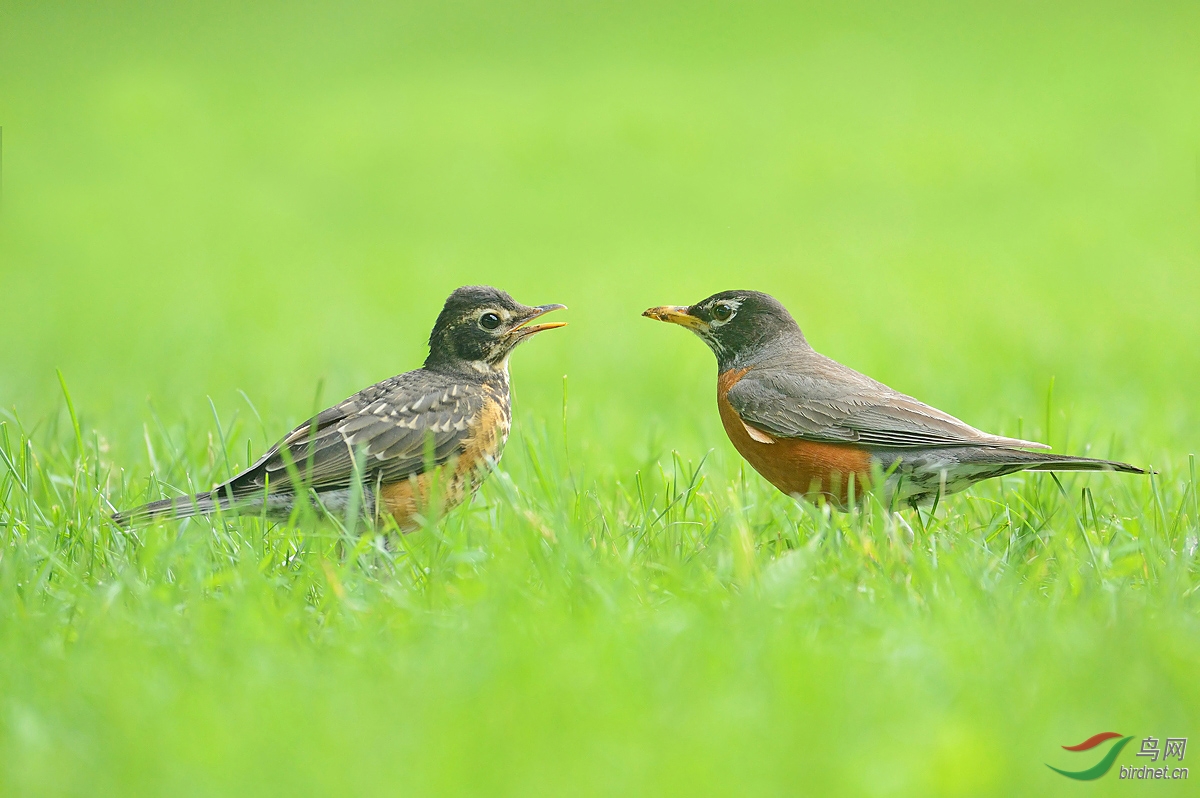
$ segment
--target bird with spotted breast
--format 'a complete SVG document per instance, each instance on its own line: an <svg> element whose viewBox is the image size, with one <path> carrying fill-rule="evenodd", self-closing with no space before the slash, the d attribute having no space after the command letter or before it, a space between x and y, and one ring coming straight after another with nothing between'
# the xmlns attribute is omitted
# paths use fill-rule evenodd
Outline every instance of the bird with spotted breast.
<svg viewBox="0 0 1200 798"><path fill-rule="evenodd" d="M116 515L113 520L124 526L167 517L180 518L217 512L258 513L287 518L301 498L314 494L325 512L345 512L354 500L378 526L390 518L405 532L419 527L421 518L447 511L472 495L501 455L511 424L508 359L516 347L539 332L564 326L565 322L529 323L546 313L566 307L556 304L531 307L517 302L505 292L486 285L457 288L446 301L429 336L429 355L422 367L370 386L296 427L250 467L209 491L192 496L159 500Z"/></svg>
<svg viewBox="0 0 1200 798"><path fill-rule="evenodd" d="M1027 451L1050 448L1040 443L988 434L820 354L811 347L788 310L773 297L755 290L721 292L690 306L664 306L647 309L642 315L688 328L709 346L718 361L717 402L722 425L735 448L761 475L785 494L819 500L843 510L869 488L874 477L882 476L885 501L924 505L985 479L1023 471L1114 471L1142 474L1144 470L1122 462Z"/></svg>

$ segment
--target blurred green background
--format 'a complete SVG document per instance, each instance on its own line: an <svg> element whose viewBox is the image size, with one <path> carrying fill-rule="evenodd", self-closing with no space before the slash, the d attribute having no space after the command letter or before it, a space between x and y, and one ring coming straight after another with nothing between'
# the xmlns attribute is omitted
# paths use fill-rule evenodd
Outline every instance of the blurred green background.
<svg viewBox="0 0 1200 798"><path fill-rule="evenodd" d="M1115 454L1185 480L1187 453L1200 449L1200 7L1197 3L829 3L58 4L0 3L0 116L4 144L0 250L0 404L35 431L67 423L56 369L61 369L86 432L138 497L152 469L145 441L153 413L190 442L215 430L209 397L224 420L242 419L232 451L260 450L315 408L419 363L443 298L462 283L494 283L525 303L565 302L570 326L524 347L514 359L515 435L558 435L567 374L570 454L600 494L676 451L726 485L742 478L715 414L712 356L692 336L638 317L647 305L689 303L729 287L767 290L788 305L817 349L992 432L1040 437L1071 453ZM390 597L382 620L351 621L322 648L322 624L267 586L235 592L236 611L202 598L225 589L204 574L178 614L149 600L186 577L166 568L119 618L74 642L68 607L10 609L3 645L10 653L6 736L22 741L24 790L80 792L87 773L54 767L58 755L83 762L113 792L344 791L394 784L397 792L801 791L840 785L857 794L1006 794L1077 786L1043 778L1042 758L1115 722L1104 701L1118 701L1146 733L1175 734L1197 708L1194 586L1187 582L1126 594L1098 586L1069 611L1008 585L1027 615L1011 621L1004 595L963 593L909 617L854 604L869 578L774 622L775 598L740 603L683 579L685 599L655 609L635 587L613 588L612 615L577 617L544 605L555 589L522 587L528 575L488 577L490 601L459 606ZM521 449L504 462L523 487L534 473ZM574 559L552 560L545 584L570 583ZM107 610L104 580L80 575L86 593ZM813 612L827 612L848 638L827 638ZM1087 483L1100 492L1128 484L1106 476ZM1119 678L1106 662L1121 655L1131 668Z"/></svg>
<svg viewBox="0 0 1200 798"><path fill-rule="evenodd" d="M1101 440L1115 432L1143 458L1200 443L1194 395L1200 385L1197 87L1196 6L940 5L552 4L156 6L5 6L3 28L4 242L0 401L38 416L58 402L55 368L62 368L83 412L122 448L122 426L140 427L147 395L170 417L236 403L243 388L281 428L310 411L316 380L325 379L328 401L418 363L441 300L460 283L497 283L525 302L566 302L574 326L515 360L518 399L539 410L558 403L564 373L589 420L575 434L600 443L646 416L678 446L714 435L709 355L685 336L637 317L650 304L689 302L734 286L778 294L820 350L988 428L1011 429L1019 417L1042 418L1048 381Z"/></svg>

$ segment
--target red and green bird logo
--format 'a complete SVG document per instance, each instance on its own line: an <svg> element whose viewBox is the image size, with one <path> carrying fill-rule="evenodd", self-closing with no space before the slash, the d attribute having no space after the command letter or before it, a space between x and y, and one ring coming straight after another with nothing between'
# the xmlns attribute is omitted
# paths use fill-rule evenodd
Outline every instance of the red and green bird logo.
<svg viewBox="0 0 1200 798"><path fill-rule="evenodd" d="M1133 737L1113 732L1101 732L1076 745L1068 746L1061 746L1066 750L1076 752L1089 751L1112 739L1121 738L1112 745L1102 759L1093 766L1084 770L1076 771L1069 771L1060 769L1047 764L1050 769L1066 777L1077 780L1095 780L1106 774L1111 768L1120 752Z"/></svg>

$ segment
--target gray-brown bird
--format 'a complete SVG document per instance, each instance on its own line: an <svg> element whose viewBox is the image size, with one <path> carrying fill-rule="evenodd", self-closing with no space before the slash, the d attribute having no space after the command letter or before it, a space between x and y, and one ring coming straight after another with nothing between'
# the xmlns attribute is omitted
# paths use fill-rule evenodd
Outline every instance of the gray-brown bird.
<svg viewBox="0 0 1200 798"><path fill-rule="evenodd" d="M421 516L428 516L434 497L439 499L438 515L469 498L501 455L511 425L508 361L514 348L538 332L564 326L566 322L528 323L548 312L566 307L555 304L532 307L518 303L505 292L488 286L467 286L452 292L436 321L429 340L429 355L423 367L374 384L296 427L249 468L210 491L193 496L155 501L113 517L122 526L165 517L179 518L222 511L260 513L264 508L271 517L288 517L301 493L312 491L328 512L344 512L355 495L361 497L363 512L378 523L390 515L403 531L418 528Z"/></svg>
<svg viewBox="0 0 1200 798"><path fill-rule="evenodd" d="M904 501L914 506L930 504L941 494L957 492L981 480L1025 470L1048 471L1117 471L1142 474L1144 470L1121 462L1024 451L1050 448L1042 443L991 435L813 351L790 313L774 297L755 291L724 291L688 307L666 306L647 309L643 315L692 329L712 350L718 360L717 400L721 421L734 447L765 478L785 494L813 499L822 497L841 510L871 486L872 474L886 474L883 492L886 501Z"/></svg>

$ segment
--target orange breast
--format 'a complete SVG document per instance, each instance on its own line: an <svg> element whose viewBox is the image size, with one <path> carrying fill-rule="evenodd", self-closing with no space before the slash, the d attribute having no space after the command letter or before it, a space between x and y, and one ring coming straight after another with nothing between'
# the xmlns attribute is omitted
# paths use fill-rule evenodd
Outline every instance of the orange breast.
<svg viewBox="0 0 1200 798"><path fill-rule="evenodd" d="M430 519L431 511L434 517L439 517L458 505L474 491L482 480L484 469L462 469L449 463L432 471L412 476L394 483L381 485L379 492L379 512L392 515L400 529L405 532L412 531L420 527L419 515ZM455 462L462 462L464 458L460 456Z"/></svg>
<svg viewBox="0 0 1200 798"><path fill-rule="evenodd" d="M400 529L405 532L412 531L419 527L417 516L427 511L429 506L430 478L428 474L419 474L398 482L381 485L378 496L380 512L392 515Z"/></svg>
<svg viewBox="0 0 1200 798"><path fill-rule="evenodd" d="M775 440L769 443L754 439L726 397L727 393L750 369L723 372L718 379L718 408L723 425L733 445L753 468L782 492L814 499L821 496L842 508L849 503L850 483L853 474L854 491L858 496L868 486L871 470L871 454L866 450L855 445L813 442L796 439L777 438L756 430L756 437Z"/></svg>
<svg viewBox="0 0 1200 798"><path fill-rule="evenodd" d="M422 473L397 482L380 486L379 495L379 512L392 515L402 531L413 531L420 526L418 516L428 516L433 506L434 495L439 499L436 515L444 514L474 493L487 475L491 464L499 460L509 432L509 417L504 404L496 397L488 395L479 414L470 420L466 434L460 443L457 455L433 473Z"/></svg>

